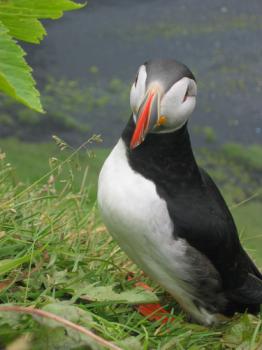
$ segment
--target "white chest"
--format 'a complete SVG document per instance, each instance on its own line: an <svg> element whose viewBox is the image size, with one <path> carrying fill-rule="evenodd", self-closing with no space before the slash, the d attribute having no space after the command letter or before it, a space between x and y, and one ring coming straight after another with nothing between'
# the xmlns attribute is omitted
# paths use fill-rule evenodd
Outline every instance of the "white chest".
<svg viewBox="0 0 262 350"><path fill-rule="evenodd" d="M124 142L120 140L107 159L102 169L99 177L98 196L98 202L103 220L112 235L133 261L139 265L145 272L153 277L159 272L158 278L162 279L166 274L170 274L174 280L174 270L176 263L181 264L181 260L185 258L184 253L186 248L182 242L175 241L173 237L173 225L169 215L165 201L158 196L154 183L133 171L128 163ZM181 271L181 265L177 270ZM169 269L172 264L172 271Z"/></svg>

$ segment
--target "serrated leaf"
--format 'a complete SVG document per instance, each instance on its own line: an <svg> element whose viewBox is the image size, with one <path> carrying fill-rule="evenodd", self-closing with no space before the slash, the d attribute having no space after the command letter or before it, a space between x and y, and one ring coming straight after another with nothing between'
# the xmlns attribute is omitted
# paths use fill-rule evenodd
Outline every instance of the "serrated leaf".
<svg viewBox="0 0 262 350"><path fill-rule="evenodd" d="M72 10L79 9L85 6L85 4L78 4L72 1L68 0L47 0L49 1L43 0L13 0L12 2L0 1L0 19L2 15L17 16L30 18L30 17L34 18L45 19L45 18L56 19L62 16L64 11L68 11Z"/></svg>
<svg viewBox="0 0 262 350"><path fill-rule="evenodd" d="M24 18L20 16L13 16L1 15L1 22L7 27L9 31L9 35L19 40L22 40L26 42L33 43L39 43L43 38L46 34L45 28L43 26L40 21L34 18Z"/></svg>
<svg viewBox="0 0 262 350"><path fill-rule="evenodd" d="M45 18L56 19L62 16L64 11L78 9L84 6L83 4L79 4L66 0L48 0L50 1L42 0L14 0L11 2L0 2L0 20L8 29L10 35L15 38L21 40L32 43L39 43L47 33L38 19Z"/></svg>
<svg viewBox="0 0 262 350"><path fill-rule="evenodd" d="M81 299L92 301L103 302L113 302L127 304L138 304L155 303L159 302L158 297L152 292L139 287L128 290L118 293L113 290L116 285L101 286L91 285L85 285L84 287L82 282L81 284L73 286L75 294L79 295Z"/></svg>
<svg viewBox="0 0 262 350"><path fill-rule="evenodd" d="M12 4L20 8L29 8L33 10L43 9L46 11L55 12L59 11L60 13L64 11L69 11L82 8L87 4L85 3L76 3L75 1L69 0L47 0L49 1L43 0L12 0Z"/></svg>
<svg viewBox="0 0 262 350"><path fill-rule="evenodd" d="M43 18L48 18L55 19L61 17L64 11L79 9L85 5L66 0L48 0L50 1L42 0L13 0L12 3L0 2L0 20L8 29L10 35L15 38L21 40L31 43L39 43L43 38L46 32L42 24L37 20Z"/></svg>
<svg viewBox="0 0 262 350"><path fill-rule="evenodd" d="M39 96L39 92L35 89L35 82L31 75L31 68L28 66L23 57L25 54L21 47L16 44L9 34L5 26L0 21L0 89L10 96L39 112L43 112Z"/></svg>
<svg viewBox="0 0 262 350"><path fill-rule="evenodd" d="M39 93L35 87L35 82L31 74L31 69L24 59L25 51L12 39L14 38L31 43L39 43L43 38L46 32L43 26L37 19L48 18L55 19L61 17L64 11L72 10L82 8L86 4L78 4L69 0L18 0L6 1L0 0L0 89L13 98L38 112L43 112L42 106L39 97Z"/></svg>

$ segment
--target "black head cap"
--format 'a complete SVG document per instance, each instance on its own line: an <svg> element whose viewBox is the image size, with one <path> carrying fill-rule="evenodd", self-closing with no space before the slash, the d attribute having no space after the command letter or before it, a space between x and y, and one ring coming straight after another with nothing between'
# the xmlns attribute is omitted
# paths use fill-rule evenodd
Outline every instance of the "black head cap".
<svg viewBox="0 0 262 350"><path fill-rule="evenodd" d="M196 81L194 76L187 66L180 62L173 59L171 60L155 60L149 61L144 64L146 68L147 76L146 85L148 86L151 82L158 81L162 84L166 91L175 83L184 77L187 77Z"/></svg>

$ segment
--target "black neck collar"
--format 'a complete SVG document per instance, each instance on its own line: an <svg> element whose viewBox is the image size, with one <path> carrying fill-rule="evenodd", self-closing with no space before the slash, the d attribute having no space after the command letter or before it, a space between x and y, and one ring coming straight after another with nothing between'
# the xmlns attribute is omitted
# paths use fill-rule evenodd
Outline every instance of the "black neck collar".
<svg viewBox="0 0 262 350"><path fill-rule="evenodd" d="M126 146L128 159L130 164L134 170L149 178L155 177L157 174L162 173L167 180L170 176L179 178L184 181L200 180L200 173L193 154L189 135L186 124L179 130L169 133L152 133L147 135L143 143L133 150L130 150L130 143L135 127L132 115L127 125L122 134L122 138L124 141Z"/></svg>

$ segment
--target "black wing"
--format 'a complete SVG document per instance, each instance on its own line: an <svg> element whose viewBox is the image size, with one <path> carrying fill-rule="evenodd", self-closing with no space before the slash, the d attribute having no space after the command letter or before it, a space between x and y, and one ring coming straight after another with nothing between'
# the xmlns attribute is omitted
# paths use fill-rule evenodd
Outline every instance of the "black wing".
<svg viewBox="0 0 262 350"><path fill-rule="evenodd" d="M262 303L262 275L258 269L244 250L240 243L236 227L232 216L219 190L209 175L201 168L202 186L190 188L186 191L181 192L181 197L176 197L171 211L171 215L175 224L174 234L184 238L195 248L208 257L220 274L223 282L223 287L227 292L230 299L237 303L254 304L258 304Z"/></svg>
<svg viewBox="0 0 262 350"><path fill-rule="evenodd" d="M224 200L216 186L212 180L206 172L200 169L201 175L201 187L198 183L192 186L188 184L186 189L177 189L175 194L171 198L167 200L169 212L174 222L174 235L186 239L191 245L209 258L221 275L225 284L230 286L235 284L232 280L232 272L237 268L238 258L241 248L235 224Z"/></svg>

